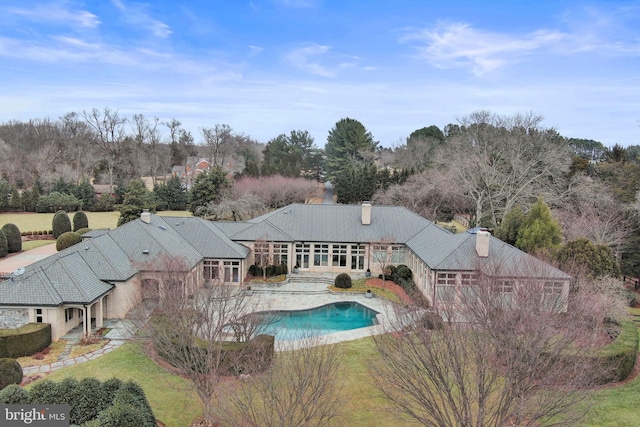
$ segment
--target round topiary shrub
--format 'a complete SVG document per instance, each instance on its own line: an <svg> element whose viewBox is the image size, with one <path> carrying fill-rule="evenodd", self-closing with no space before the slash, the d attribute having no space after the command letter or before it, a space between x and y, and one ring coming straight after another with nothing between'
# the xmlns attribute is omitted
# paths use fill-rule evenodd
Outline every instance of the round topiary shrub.
<svg viewBox="0 0 640 427"><path fill-rule="evenodd" d="M79 211L74 214L73 219L73 231L77 231L81 229L88 228L89 224L87 215L82 211Z"/></svg>
<svg viewBox="0 0 640 427"><path fill-rule="evenodd" d="M57 238L56 243L56 247L57 251L60 251L81 242L82 238L80 234L75 232L70 231L64 233Z"/></svg>
<svg viewBox="0 0 640 427"><path fill-rule="evenodd" d="M0 259L8 254L8 245L6 236L4 232L0 228Z"/></svg>
<svg viewBox="0 0 640 427"><path fill-rule="evenodd" d="M350 276L346 273L342 273L338 275L337 275L334 283L336 288L347 289L352 287L352 281Z"/></svg>
<svg viewBox="0 0 640 427"><path fill-rule="evenodd" d="M7 386L11 384L19 384L22 380L23 376L23 372L22 368L16 359L8 358L0 358L0 389L3 389Z"/></svg>
<svg viewBox="0 0 640 427"><path fill-rule="evenodd" d="M65 396L61 394L57 383L45 378L44 380L34 383L34 384L29 391L29 404L63 404Z"/></svg>
<svg viewBox="0 0 640 427"><path fill-rule="evenodd" d="M90 228L82 228L74 231L81 235L82 235L88 232L89 232L93 230Z"/></svg>
<svg viewBox="0 0 640 427"><path fill-rule="evenodd" d="M444 323L440 315L433 311L428 311L420 318L423 327L430 330L443 329Z"/></svg>
<svg viewBox="0 0 640 427"><path fill-rule="evenodd" d="M61 211L56 212L54 216L52 221L52 225L53 237L57 239L61 235L66 232L72 231L71 222L68 215L65 211L61 210Z"/></svg>
<svg viewBox="0 0 640 427"><path fill-rule="evenodd" d="M18 227L14 224L9 223L2 226L2 230L6 237L7 241L8 253L14 253L18 252L22 250L22 236L20 231Z"/></svg>

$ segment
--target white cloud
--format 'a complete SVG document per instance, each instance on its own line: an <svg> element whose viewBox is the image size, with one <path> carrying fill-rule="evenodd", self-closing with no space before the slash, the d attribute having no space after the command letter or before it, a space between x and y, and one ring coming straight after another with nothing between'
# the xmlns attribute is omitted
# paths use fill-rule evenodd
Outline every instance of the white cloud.
<svg viewBox="0 0 640 427"><path fill-rule="evenodd" d="M172 33L170 26L161 21L154 18L147 11L149 5L137 3L126 4L120 0L112 0L112 4L122 12L125 21L130 24L144 28L150 32L155 36L161 38L168 38Z"/></svg>
<svg viewBox="0 0 640 427"><path fill-rule="evenodd" d="M324 45L313 44L307 46L294 49L285 56L285 61L298 68L306 71L312 74L324 77L334 77L337 73L333 70L321 64L317 59L318 57L322 57L330 51L331 47Z"/></svg>
<svg viewBox="0 0 640 427"><path fill-rule="evenodd" d="M0 8L7 14L17 15L36 22L63 23L70 24L74 26L89 28L95 28L99 26L101 22L96 15L86 10L70 10L66 8L62 4L54 2L54 3L39 4L27 9L12 7Z"/></svg>
<svg viewBox="0 0 640 427"><path fill-rule="evenodd" d="M439 24L433 29L414 31L400 40L404 42L416 41L420 43L416 48L420 56L426 59L435 66L439 68L470 68L475 75L481 75L520 60L523 56L531 54L554 45L566 38L568 34L557 31L540 30L524 34L507 34L477 30L467 24L461 23Z"/></svg>

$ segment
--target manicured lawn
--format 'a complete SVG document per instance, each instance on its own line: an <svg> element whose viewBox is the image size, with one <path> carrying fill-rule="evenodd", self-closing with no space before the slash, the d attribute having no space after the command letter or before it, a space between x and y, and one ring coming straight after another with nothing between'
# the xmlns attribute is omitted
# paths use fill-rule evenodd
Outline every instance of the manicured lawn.
<svg viewBox="0 0 640 427"><path fill-rule="evenodd" d="M91 361L57 371L47 376L48 380L59 381L69 376L78 379L89 377L94 377L102 381L115 377L125 381L130 379L138 383L143 388L157 418L170 427L182 427L189 426L191 421L201 414L199 403L197 398L190 388L188 382L177 376L171 375L156 365L135 345L128 344L108 354Z"/></svg>
<svg viewBox="0 0 640 427"><path fill-rule="evenodd" d="M58 382L68 375L77 378L93 376L101 380L105 380L115 376L124 380L131 379L137 382L144 388L156 416L168 426L188 426L189 422L200 415L200 408L197 398L184 379L167 373L152 362L135 345L127 345L115 351L92 361L57 371L47 377ZM371 337L338 344L342 353L343 366L342 403L340 416L333 421L333 426L368 427L384 427L388 426L407 427L417 425L407 420L402 420L393 415L389 402L373 387L369 368L379 357ZM587 426L640 426L640 414L637 408L638 398L640 398L640 376L627 384L606 389L594 391L594 400L589 402L589 412L581 424Z"/></svg>
<svg viewBox="0 0 640 427"><path fill-rule="evenodd" d="M0 227L7 223L13 223L22 231L31 231L50 230L52 226L53 213L0 213ZM89 227L93 229L104 228L116 228L119 216L119 212L115 211L113 212L86 212L89 222ZM185 211L162 211L157 214L161 216L192 216L191 212ZM73 218L73 212L69 214L71 221Z"/></svg>

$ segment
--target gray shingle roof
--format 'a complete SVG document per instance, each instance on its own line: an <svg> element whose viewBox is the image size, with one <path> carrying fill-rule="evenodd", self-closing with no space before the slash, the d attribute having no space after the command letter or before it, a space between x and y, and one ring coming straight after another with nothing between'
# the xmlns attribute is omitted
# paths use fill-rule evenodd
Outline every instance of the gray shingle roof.
<svg viewBox="0 0 640 427"><path fill-rule="evenodd" d="M218 224L200 218L190 217L166 217L157 219L163 219L167 227L171 227L174 231L182 237L205 258L232 259L246 258L249 252L248 248L229 239L223 231L217 227Z"/></svg>
<svg viewBox="0 0 640 427"><path fill-rule="evenodd" d="M57 306L63 304L87 304L95 301L115 286L99 279L93 272L91 268L79 254L74 252L67 252L46 263L39 263L27 267L22 275L16 276L0 282L0 301L2 305L51 306Z"/></svg>
<svg viewBox="0 0 640 427"><path fill-rule="evenodd" d="M384 240L392 241L396 243L405 243L418 232L433 223L402 207L390 206L373 206L371 225L363 225L361 221L362 207L354 205L325 205L293 204L248 221L256 226L247 228L229 236L235 240L252 240L265 238L265 232L272 230L279 230L286 234L288 241L342 242L346 243L350 242L363 243ZM264 226L258 227L262 223L269 223L273 228L269 229ZM278 241L274 236L269 235L269 240Z"/></svg>

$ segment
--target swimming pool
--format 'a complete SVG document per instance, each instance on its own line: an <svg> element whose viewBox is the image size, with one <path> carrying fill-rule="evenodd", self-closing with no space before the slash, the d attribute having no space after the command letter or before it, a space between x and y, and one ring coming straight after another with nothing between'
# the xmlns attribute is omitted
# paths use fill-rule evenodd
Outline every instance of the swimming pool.
<svg viewBox="0 0 640 427"><path fill-rule="evenodd" d="M264 322L259 333L274 335L277 340L286 341L299 339L372 326L376 324L376 316L378 312L355 302L337 302L305 310L281 311L270 311L262 313L264 317Z"/></svg>

